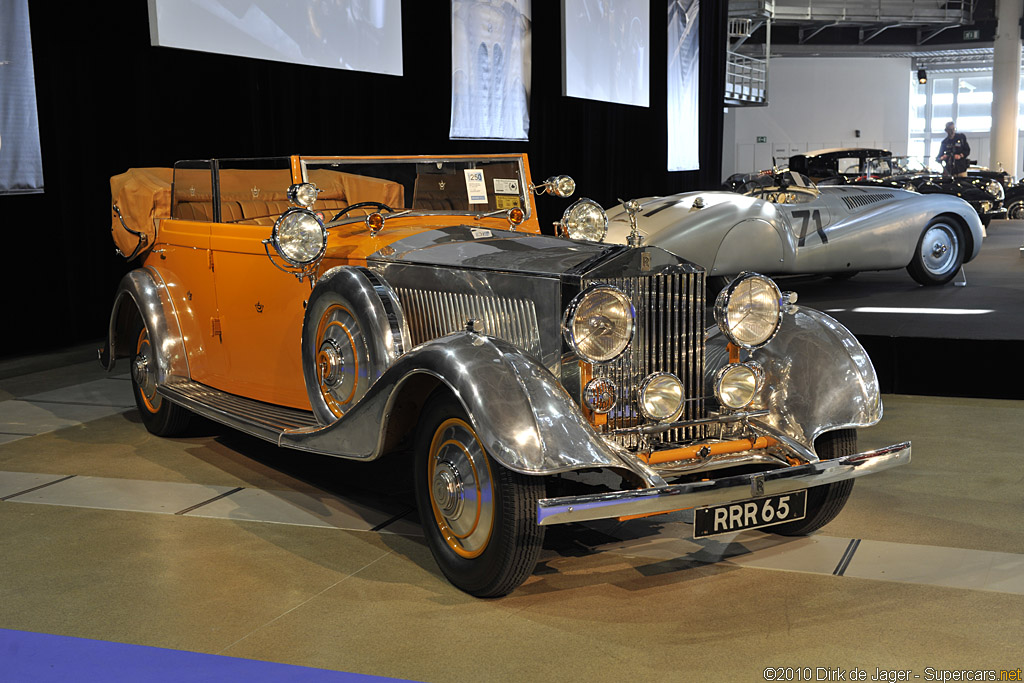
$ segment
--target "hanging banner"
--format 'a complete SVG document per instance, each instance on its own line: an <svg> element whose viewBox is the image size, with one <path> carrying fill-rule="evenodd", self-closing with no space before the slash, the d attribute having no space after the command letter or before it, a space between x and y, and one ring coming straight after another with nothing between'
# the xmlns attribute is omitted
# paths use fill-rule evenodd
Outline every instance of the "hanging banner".
<svg viewBox="0 0 1024 683"><path fill-rule="evenodd" d="M530 0L452 0L452 94L450 139L481 139L528 140L529 130L531 8Z"/></svg>
<svg viewBox="0 0 1024 683"><path fill-rule="evenodd" d="M697 170L699 166L699 122L698 115L699 93L699 0L668 0L668 28L667 103L668 160L667 171Z"/></svg>
<svg viewBox="0 0 1024 683"><path fill-rule="evenodd" d="M43 179L28 9L27 0L8 0L0 3L0 194L38 193L43 191Z"/></svg>

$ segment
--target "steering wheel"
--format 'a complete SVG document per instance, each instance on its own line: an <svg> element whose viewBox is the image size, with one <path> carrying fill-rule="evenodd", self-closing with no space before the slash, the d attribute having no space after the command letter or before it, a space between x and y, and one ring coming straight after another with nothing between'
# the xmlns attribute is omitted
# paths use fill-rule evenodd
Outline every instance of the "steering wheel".
<svg viewBox="0 0 1024 683"><path fill-rule="evenodd" d="M360 208L373 207L379 210L384 210L390 213L395 211L391 207L381 202L373 201L363 201L348 206L340 210L331 220L331 222L337 221L341 217L348 212L354 209Z"/></svg>

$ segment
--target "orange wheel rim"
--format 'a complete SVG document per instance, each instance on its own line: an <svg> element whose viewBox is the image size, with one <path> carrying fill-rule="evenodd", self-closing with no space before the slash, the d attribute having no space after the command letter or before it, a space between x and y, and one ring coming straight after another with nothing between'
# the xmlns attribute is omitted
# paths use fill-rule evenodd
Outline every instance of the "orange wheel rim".
<svg viewBox="0 0 1024 683"><path fill-rule="evenodd" d="M433 516L438 529L449 548L460 557L471 559L478 557L485 551L493 534L494 516L494 495L493 478L487 454L471 426L462 419L450 418L438 426L432 439L428 456L427 480Z"/></svg>
<svg viewBox="0 0 1024 683"><path fill-rule="evenodd" d="M325 405L336 417L341 417L355 396L359 385L359 356L356 342L348 326L344 321L345 315L354 322L355 318L349 309L339 304L331 304L323 313L318 324L315 340L317 371L319 390ZM335 392L336 387L345 379L341 376L335 384L327 380L333 371L342 371L346 357L350 358L353 366L351 373L345 372L352 377L352 388L344 398L338 397ZM342 315L342 319L335 318Z"/></svg>
<svg viewBox="0 0 1024 683"><path fill-rule="evenodd" d="M132 370L140 374L136 378L137 391L145 407L149 412L154 414L158 412L162 402L154 387L151 396L147 395L146 387L152 382L148 376L150 371L146 370ZM146 366L150 363L154 362L152 348L147 329L143 326L138 338L136 347L135 362L137 368L142 364ZM147 382L138 381L144 371L147 377Z"/></svg>

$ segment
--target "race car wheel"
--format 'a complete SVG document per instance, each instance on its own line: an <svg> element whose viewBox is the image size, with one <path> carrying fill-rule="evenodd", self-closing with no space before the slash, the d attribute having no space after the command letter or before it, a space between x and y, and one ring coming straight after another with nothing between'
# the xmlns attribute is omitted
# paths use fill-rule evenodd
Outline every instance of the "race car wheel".
<svg viewBox="0 0 1024 683"><path fill-rule="evenodd" d="M135 351L130 362L131 379L135 401L143 423L148 431L156 435L166 437L180 435L187 430L192 414L184 408L164 399L157 391L157 360L148 332L140 318L134 327L131 338L135 341Z"/></svg>
<svg viewBox="0 0 1024 683"><path fill-rule="evenodd" d="M854 479L846 480L809 488L807 492L806 516L802 519L770 527L768 531L785 536L800 536L808 534L819 529L834 519L845 505L853 488ZM821 459L830 459L856 453L857 443L856 431L852 429L845 429L826 433L817 440L815 450Z"/></svg>
<svg viewBox="0 0 1024 683"><path fill-rule="evenodd" d="M960 226L948 217L939 217L934 219L927 225L918 242L913 258L907 268L910 275L921 285L930 286L945 284L955 277L963 262L963 240Z"/></svg>
<svg viewBox="0 0 1024 683"><path fill-rule="evenodd" d="M536 517L537 501L544 496L544 480L514 472L502 466L488 455L460 403L446 389L430 396L418 425L415 450L415 486L418 511L430 549L441 571L453 585L477 597L499 597L515 589L532 573L540 553L544 532Z"/></svg>
<svg viewBox="0 0 1024 683"><path fill-rule="evenodd" d="M1014 201L1007 206L1007 218L1012 219L1024 219L1024 199L1020 199Z"/></svg>

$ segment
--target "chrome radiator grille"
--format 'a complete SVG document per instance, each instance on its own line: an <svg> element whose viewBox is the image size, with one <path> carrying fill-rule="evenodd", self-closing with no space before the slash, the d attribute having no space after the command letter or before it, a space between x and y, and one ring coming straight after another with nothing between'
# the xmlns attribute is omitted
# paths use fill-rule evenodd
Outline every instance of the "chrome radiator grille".
<svg viewBox="0 0 1024 683"><path fill-rule="evenodd" d="M701 273L681 273L643 277L607 279L600 282L620 288L629 296L636 311L636 332L630 348L622 357L610 363L593 366L593 376L610 379L617 387L616 406L608 416L607 430L633 427L646 422L639 410L636 392L643 379L654 372L670 372L681 380L684 387L685 407L680 419L695 419L705 416L703 377L705 321L705 275ZM668 431L653 438L662 442L681 442L703 436L703 427L690 427ZM639 436L627 434L614 437L621 445L631 448L639 445Z"/></svg>
<svg viewBox="0 0 1024 683"><path fill-rule="evenodd" d="M474 328L479 332L505 340L528 354L541 356L541 344L535 306L532 300L397 288L396 292L401 300L414 346L465 328L466 323L470 318L480 321Z"/></svg>

